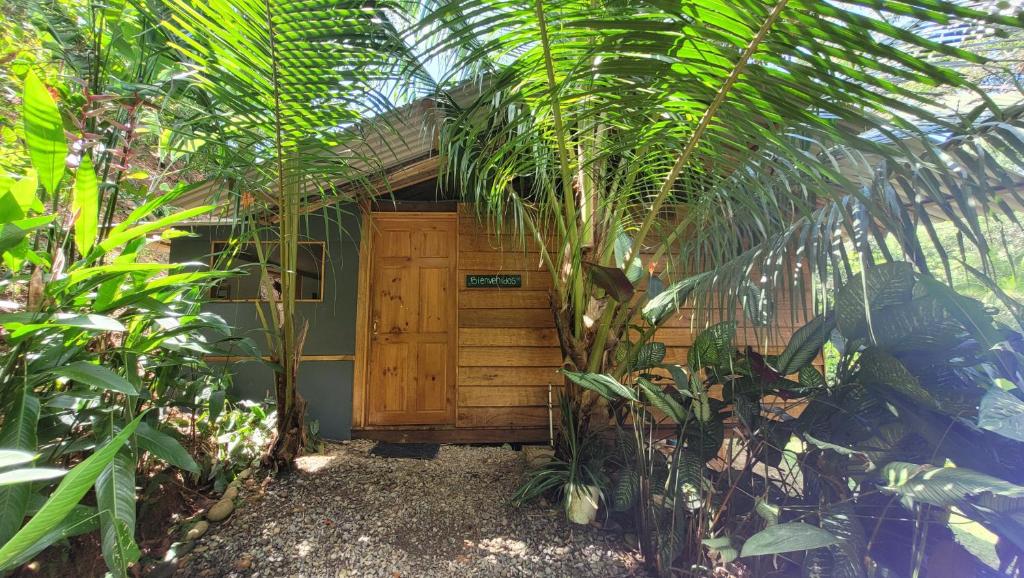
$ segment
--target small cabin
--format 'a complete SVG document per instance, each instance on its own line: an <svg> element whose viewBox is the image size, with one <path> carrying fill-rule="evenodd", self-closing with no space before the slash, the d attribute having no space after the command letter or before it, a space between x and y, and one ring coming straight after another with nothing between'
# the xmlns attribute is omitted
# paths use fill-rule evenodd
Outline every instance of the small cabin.
<svg viewBox="0 0 1024 578"><path fill-rule="evenodd" d="M318 420L320 434L327 439L367 438L391 441L481 442L547 442L553 421L558 420L557 395L563 384L562 360L549 299L551 276L542 266L535 246L480 222L471 204L461 203L459 192L445 190L434 132L424 130L432 110L429 101L416 102L391 143L372 143L385 165L376 178L380 197L362 207L351 202L314 206L302 220L297 316L310 323L298 375L300 394L308 401L308 419ZM247 277L233 278L214 287L206 309L225 318L242 335L264 344L254 302L261 297L257 270ZM172 262L213 262L234 230L228 221L191 225L192 237L173 238L170 253ZM263 400L273 396L272 369L241 356L209 358L233 374L233 397ZM698 327L691 327L691 317L685 309L657 333L668 348L666 362L683 363ZM211 190L198 190L185 199L184 205L210 202ZM234 266L257 262L254 251L241 247ZM756 343L753 331L741 331L737 340ZM760 350L778 354L779 348L761 342ZM792 328L775 337L783 342Z"/></svg>

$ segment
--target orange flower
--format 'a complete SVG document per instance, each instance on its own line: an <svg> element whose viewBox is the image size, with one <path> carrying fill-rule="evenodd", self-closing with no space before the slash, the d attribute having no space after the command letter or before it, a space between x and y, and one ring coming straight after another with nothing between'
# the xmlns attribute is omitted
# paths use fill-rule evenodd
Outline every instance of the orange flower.
<svg viewBox="0 0 1024 578"><path fill-rule="evenodd" d="M654 275L657 265L657 263L652 261L648 263L648 271L650 275Z"/></svg>
<svg viewBox="0 0 1024 578"><path fill-rule="evenodd" d="M255 199L253 195L248 192L244 192L241 197L241 206L243 209L247 209L251 207L254 203Z"/></svg>

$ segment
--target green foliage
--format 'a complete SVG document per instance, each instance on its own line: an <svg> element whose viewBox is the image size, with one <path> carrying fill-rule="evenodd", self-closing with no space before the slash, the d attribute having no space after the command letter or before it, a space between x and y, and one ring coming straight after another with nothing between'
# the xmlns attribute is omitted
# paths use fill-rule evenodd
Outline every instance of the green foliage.
<svg viewBox="0 0 1024 578"><path fill-rule="evenodd" d="M131 167L111 164L110 146L129 147L133 142L123 128L107 131L107 149L91 148L85 133L70 153L65 138L65 120L78 131L100 130L101 111L82 111L84 100L73 85L46 86L35 72L27 69L24 80L24 147L15 151L26 161L4 164L25 172L0 184L0 224L2 228L0 286L5 295L0 352L0 446L5 456L22 456L16 470L9 459L0 474L0 571L11 570L50 546L80 533L99 531L103 557L113 576L131 576L141 553L136 538L136 488L154 465L180 469L185 482L200 486L216 477L212 467L227 456L214 456L201 467L191 453L204 446L188 421L203 412L214 389L219 392L221 407L228 382L216 376L203 360L204 355L230 352L239 343L222 320L199 309L210 285L228 273L147 262L147 246L178 234L169 228L212 209L209 205L178 212L172 206L188 188L153 186L151 193L126 204L133 209L121 211L119 178ZM66 162L78 165L74 180L63 178ZM92 491L94 507L80 503ZM130 123L137 110L124 111ZM174 423L175 416L185 417L185 424ZM54 209L47 215L43 200Z"/></svg>
<svg viewBox="0 0 1024 578"><path fill-rule="evenodd" d="M837 542L837 538L827 531L818 527L798 522L770 525L763 530L751 536L744 543L740 555L744 557L777 554L803 551L830 546Z"/></svg>
<svg viewBox="0 0 1024 578"><path fill-rule="evenodd" d="M65 158L68 152L61 116L56 103L47 88L34 72L29 72L25 79L22 116L24 123L25 141L39 182L49 194L55 194L65 172Z"/></svg>
<svg viewBox="0 0 1024 578"><path fill-rule="evenodd" d="M512 503L521 504L545 496L557 500L562 500L568 509L571 493L587 486L598 487L603 497L609 485L608 481L602 470L607 453L602 440L594 431L583 429L579 424L578 409L573 407L569 396L561 395L559 399L561 421L554 458L527 474L526 480L516 491L512 498ZM616 495L615 500L621 499Z"/></svg>
<svg viewBox="0 0 1024 578"><path fill-rule="evenodd" d="M872 567L890 570L920 567L939 542L952 540L947 524L952 509L991 530L1013 546L1004 549L1007 564L1024 542L1024 530L1019 521L1024 488L1014 483L1022 474L1019 418L1024 408L1020 389L1024 338L993 320L992 312L903 264L870 267L836 294L837 305L795 332L781 356L767 357L734 348L735 323L713 325L695 336L689 367L663 366L671 378L646 368L627 373L617 388L604 374L573 374L574 381L601 392L622 429L619 439L634 445L615 463L614 509L634 514L642 543L657 548L656 567L664 574L682 562L707 564L680 536L695 537L720 564L740 553L755 575L770 555L784 554L798 563L807 577L864 577ZM837 374L829 382L812 363L829 338L841 348ZM660 445L655 426L674 429L669 446ZM908 521L927 516L932 529L922 535ZM787 411L797 403L805 408L798 418ZM708 391L717 385L722 393L711 396ZM725 445L725 427L734 434Z"/></svg>

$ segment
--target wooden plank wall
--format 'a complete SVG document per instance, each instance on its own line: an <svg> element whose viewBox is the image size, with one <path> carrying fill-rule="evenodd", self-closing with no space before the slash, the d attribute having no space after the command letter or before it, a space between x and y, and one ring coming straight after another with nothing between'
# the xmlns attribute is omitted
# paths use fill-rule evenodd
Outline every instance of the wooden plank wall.
<svg viewBox="0 0 1024 578"><path fill-rule="evenodd" d="M550 276L540 264L536 246L530 243L524 248L513 236L494 233L479 225L470 205L460 205L459 216L458 278L459 284L458 308L457 427L474 427L513 428L546 427L548 422L548 385L560 386L563 380L557 371L561 364L561 356L549 303ZM522 280L521 288L465 288L465 276L480 274L519 274Z"/></svg>
<svg viewBox="0 0 1024 578"><path fill-rule="evenodd" d="M548 426L548 385L561 386L563 379L557 372L562 362L549 303L550 276L540 263L536 247L531 241L524 248L514 237L490 231L480 225L470 205L459 205L458 278L459 288L458 305L457 427L478 428L534 428ZM686 363L688 350L701 327L692 327L693 309L684 309L657 332L656 338L668 346L666 363ZM741 323L737 336L737 348L749 344L764 354L778 354L800 323L793 323L788 312L781 313L787 305L781 303L777 308L781 328L767 340L748 324ZM522 288L465 288L465 276L478 274L519 274L522 278Z"/></svg>

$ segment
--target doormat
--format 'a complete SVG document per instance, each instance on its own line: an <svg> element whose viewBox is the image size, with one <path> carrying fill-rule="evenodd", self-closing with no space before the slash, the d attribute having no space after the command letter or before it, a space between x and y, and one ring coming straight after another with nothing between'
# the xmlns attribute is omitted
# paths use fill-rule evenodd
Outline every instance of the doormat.
<svg viewBox="0 0 1024 578"><path fill-rule="evenodd" d="M439 444L423 443L398 443L378 442L370 451L371 455L388 458L398 458L421 459L429 460L433 459L437 456L439 449Z"/></svg>

